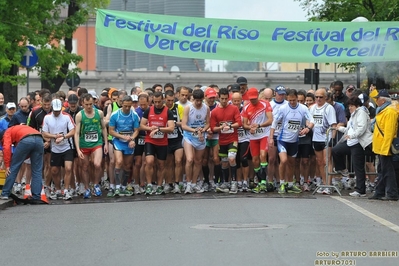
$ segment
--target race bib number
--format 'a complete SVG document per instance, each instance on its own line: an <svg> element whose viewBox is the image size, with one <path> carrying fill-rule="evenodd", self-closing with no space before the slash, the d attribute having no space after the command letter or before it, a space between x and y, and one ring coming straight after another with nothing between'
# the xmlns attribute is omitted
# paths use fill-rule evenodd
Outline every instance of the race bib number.
<svg viewBox="0 0 399 266"><path fill-rule="evenodd" d="M198 137L198 132L196 131L191 133L193 137L198 138L199 136ZM195 127L194 129L196 129Z"/></svg>
<svg viewBox="0 0 399 266"><path fill-rule="evenodd" d="M169 139L173 139L178 137L178 130L176 127L172 133L168 133L168 137Z"/></svg>
<svg viewBox="0 0 399 266"><path fill-rule="evenodd" d="M229 134L234 133L234 129L232 128L230 128L226 130L221 130L221 133L224 134ZM225 123L229 126L231 126L232 123L230 122L221 122L220 125L221 126Z"/></svg>
<svg viewBox="0 0 399 266"><path fill-rule="evenodd" d="M245 134L243 129L239 129L238 132L238 138L242 138L246 135Z"/></svg>
<svg viewBox="0 0 399 266"><path fill-rule="evenodd" d="M281 129L282 125L281 121L280 123L279 121L275 129L275 131L279 131Z"/></svg>
<svg viewBox="0 0 399 266"><path fill-rule="evenodd" d="M123 132L122 131L120 132L119 133L124 136L129 136L130 137L131 136L133 132L131 131L129 131L125 132L127 131ZM118 139L122 142L127 142L127 140L122 139Z"/></svg>
<svg viewBox="0 0 399 266"><path fill-rule="evenodd" d="M98 142L98 132L96 131L89 131L85 133L85 141L88 142Z"/></svg>
<svg viewBox="0 0 399 266"><path fill-rule="evenodd" d="M165 138L164 137L164 133L160 131L159 131L155 132L155 133L152 137L152 138L157 139Z"/></svg>
<svg viewBox="0 0 399 266"><path fill-rule="evenodd" d="M145 139L142 137L138 137L138 145L142 145L141 146L145 145Z"/></svg>
<svg viewBox="0 0 399 266"><path fill-rule="evenodd" d="M256 129L254 135L253 133L254 137L257 137L263 135L265 133L265 129L262 127L260 128L258 128Z"/></svg>
<svg viewBox="0 0 399 266"><path fill-rule="evenodd" d="M323 116L321 115L314 115L313 117L315 124L315 125L322 126L323 124Z"/></svg>
<svg viewBox="0 0 399 266"><path fill-rule="evenodd" d="M287 130L294 133L298 132L298 131L300 128L300 122L298 121L294 121L290 120L288 121Z"/></svg>

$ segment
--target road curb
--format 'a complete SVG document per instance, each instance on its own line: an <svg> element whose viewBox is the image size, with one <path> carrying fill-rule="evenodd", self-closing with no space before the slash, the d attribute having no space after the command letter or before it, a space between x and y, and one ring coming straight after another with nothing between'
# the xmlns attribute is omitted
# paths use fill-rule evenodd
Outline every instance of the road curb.
<svg viewBox="0 0 399 266"><path fill-rule="evenodd" d="M0 210L3 210L9 207L12 207L14 204L13 200L9 199L10 200L6 201L1 200L4 202L0 203Z"/></svg>

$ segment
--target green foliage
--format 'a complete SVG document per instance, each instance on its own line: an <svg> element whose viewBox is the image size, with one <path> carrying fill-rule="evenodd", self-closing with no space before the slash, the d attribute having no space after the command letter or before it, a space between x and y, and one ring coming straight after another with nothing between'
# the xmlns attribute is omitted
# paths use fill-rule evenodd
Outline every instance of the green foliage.
<svg viewBox="0 0 399 266"><path fill-rule="evenodd" d="M348 22L360 16L367 18L370 21L395 21L399 20L399 0L326 0L322 1L318 0L294 0L300 3L300 5L307 13L309 21L339 21ZM399 87L397 83L399 70L399 62L390 62L382 63L377 62L373 63L363 63L361 67L365 67L368 77L369 84L376 80L382 80L384 81L381 87ZM356 69L356 63L347 63L343 64L338 65L352 72Z"/></svg>
<svg viewBox="0 0 399 266"><path fill-rule="evenodd" d="M82 57L72 54L72 45L60 45L61 40L71 39L75 30L82 24L86 22L90 15L94 14L95 8L100 8L105 7L109 4L110 0L31 0L27 2L26 0L0 0L0 14L2 14L0 26L0 82L6 82L15 85L21 83L23 77L9 74L10 70L13 65L19 66L23 54L25 50L24 46L28 44L33 45L37 48L37 52L39 61L35 68L38 69L42 79L49 80L59 77L65 78L65 68L61 67L73 63L77 64L82 61ZM60 15L67 10L67 18ZM73 71L79 71L78 68Z"/></svg>

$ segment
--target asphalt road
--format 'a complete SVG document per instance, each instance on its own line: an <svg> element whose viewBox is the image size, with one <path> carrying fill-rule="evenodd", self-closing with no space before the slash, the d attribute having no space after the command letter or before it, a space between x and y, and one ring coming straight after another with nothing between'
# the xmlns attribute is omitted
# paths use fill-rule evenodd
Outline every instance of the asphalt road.
<svg viewBox="0 0 399 266"><path fill-rule="evenodd" d="M0 211L0 245L1 265L32 265L36 266L89 265L276 265L399 265L399 202L370 201L365 198L357 198L330 196L304 194L282 197L276 193L259 195L247 194L228 195L211 193L193 195L137 196L131 198L113 199L99 198L87 200L75 199L71 202L55 201L52 205L20 206L9 207ZM394 253L369 253L376 251L393 251ZM359 251L364 253L345 253Z"/></svg>

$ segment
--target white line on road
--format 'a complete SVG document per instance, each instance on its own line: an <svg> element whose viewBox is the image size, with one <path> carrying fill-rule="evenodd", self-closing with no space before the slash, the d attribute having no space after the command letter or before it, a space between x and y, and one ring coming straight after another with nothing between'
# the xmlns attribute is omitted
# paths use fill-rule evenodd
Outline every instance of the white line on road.
<svg viewBox="0 0 399 266"><path fill-rule="evenodd" d="M331 198L333 198L339 201L340 201L350 207L366 216L387 227L399 233L399 226L388 221L372 213L357 205L350 201L337 196L331 196Z"/></svg>

